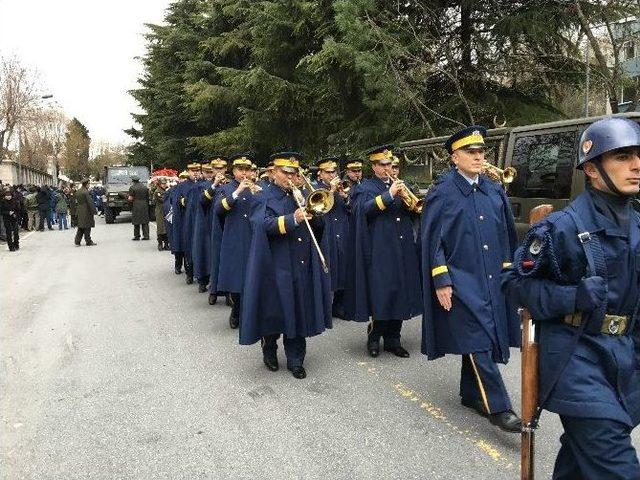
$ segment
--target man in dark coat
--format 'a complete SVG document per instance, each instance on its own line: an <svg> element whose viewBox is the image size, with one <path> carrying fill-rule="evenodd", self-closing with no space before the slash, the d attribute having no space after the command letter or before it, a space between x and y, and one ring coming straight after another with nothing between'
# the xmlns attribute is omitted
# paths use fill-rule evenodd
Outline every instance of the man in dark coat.
<svg viewBox="0 0 640 480"><path fill-rule="evenodd" d="M132 222L134 229L134 235L132 240L136 241L140 240L140 230L142 227L142 240L149 240L149 191L146 185L141 184L138 176L136 175L131 176L132 184L129 189L129 201L132 202Z"/></svg>
<svg viewBox="0 0 640 480"><path fill-rule="evenodd" d="M246 265L251 241L251 231L250 218L253 196L251 189L254 184L250 179L252 159L250 154L245 153L231 156L233 180L219 188L214 200L211 241L213 247L212 271L218 273L211 276L211 292L229 292L232 302L232 307L229 319L230 328L238 328L241 303L241 294L243 289Z"/></svg>
<svg viewBox="0 0 640 480"><path fill-rule="evenodd" d="M166 177L160 177L157 181L153 191L154 209L155 221L156 221L158 249L160 251L165 250L169 250L169 242L167 234L167 228L165 224L165 218L164 207L165 197L168 196L167 190L168 184Z"/></svg>
<svg viewBox="0 0 640 480"><path fill-rule="evenodd" d="M384 350L402 358L409 357L409 353L400 345L400 334L403 322L422 313L421 290L417 250L412 223L413 214L401 199L403 181L391 181L390 172L393 157L391 144L373 148L368 154L374 174L373 178L364 180L361 184L353 187L350 197L352 212L355 218L354 229L352 283L344 294L350 294L350 300L345 299L347 319L363 322L371 320L368 330L367 349L370 356L375 357L379 356L380 338L384 338Z"/></svg>
<svg viewBox="0 0 640 480"><path fill-rule="evenodd" d="M81 182L81 188L75 193L74 197L76 206L77 220L77 231L75 237L75 245L80 246L83 235L87 246L93 246L98 244L91 240L91 228L95 227L94 215L96 214L96 209L88 189L89 179L83 179Z"/></svg>
<svg viewBox="0 0 640 480"><path fill-rule="evenodd" d="M291 184L297 175L301 154L293 152L283 152L273 156L275 185L257 194L254 200L251 219L253 233L246 273L240 313L240 344L249 345L261 340L264 363L270 371L278 370L277 349L277 340L282 333L288 368L295 378L301 379L307 377L303 364L306 351L306 338L322 333L327 328L331 328L331 298L329 274L324 271L305 222L312 219L304 208L299 208L292 195ZM322 218L311 220L321 230Z"/></svg>
<svg viewBox="0 0 640 480"><path fill-rule="evenodd" d="M51 230L53 229L51 222L51 219L49 215L50 206L51 192L48 186L44 185L39 189L37 194L39 223L38 231L44 231L44 224L46 219L48 229Z"/></svg>
<svg viewBox="0 0 640 480"><path fill-rule="evenodd" d="M640 479L640 465L631 438L631 431L640 421L640 377L638 367L638 310L640 303L640 217L633 207L634 199L640 189L640 128L634 120L609 117L593 123L583 132L578 145L578 168L583 170L589 181L588 189L561 211L554 212L532 227L515 255L513 267L503 273L503 288L529 310L535 322L539 351L539 395L538 414L542 408L558 414L564 429L553 475L558 480L587 479Z"/></svg>
<svg viewBox="0 0 640 480"><path fill-rule="evenodd" d="M424 303L422 351L431 360L450 354L462 355L460 390L461 403L487 418L501 429L512 432L520 432L520 421L511 408L511 402L496 362L505 363L509 360L509 348L519 346L519 322L516 308L508 302L500 290L500 274L503 268L510 265L516 245L515 222L503 187L480 174L483 168L486 130L480 126L472 126L459 131L448 139L445 145L456 168L451 170L429 193L421 225L422 247L422 271L424 283Z"/></svg>
<svg viewBox="0 0 640 480"><path fill-rule="evenodd" d="M76 189L75 185L71 184L70 186L69 199L70 223L71 228L77 227L77 206L75 197Z"/></svg>
<svg viewBox="0 0 640 480"><path fill-rule="evenodd" d="M2 192L2 197L0 197L0 213L6 232L6 240L8 245L9 251L15 251L19 250L19 223L22 212L22 206L16 194L12 188L5 186Z"/></svg>

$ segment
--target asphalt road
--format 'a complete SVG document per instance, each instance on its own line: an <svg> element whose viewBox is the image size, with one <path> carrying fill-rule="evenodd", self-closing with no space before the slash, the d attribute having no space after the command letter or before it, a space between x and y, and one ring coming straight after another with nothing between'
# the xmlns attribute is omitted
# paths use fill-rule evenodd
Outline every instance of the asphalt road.
<svg viewBox="0 0 640 480"><path fill-rule="evenodd" d="M171 254L157 251L155 242L131 242L132 228L125 218L108 227L100 218L92 235L98 247L74 247L72 230L28 233L19 252L0 251L0 294L1 416L1 478L12 479L518 479L519 436L500 431L458 403L460 358L450 357L429 363L420 353L420 319L405 323L402 343L412 353L409 360L384 354L373 360L365 354L365 325L336 320L333 330L308 340L307 380L295 380L285 368L273 374L263 366L259 346L238 346L237 332L228 329L228 309L223 302L209 307L206 296L174 274ZM560 425L555 415L545 414L537 434L537 478L549 478L559 443ZM502 370L515 405L519 404L519 353L514 350L512 362ZM284 364L284 353L280 347L280 364Z"/></svg>

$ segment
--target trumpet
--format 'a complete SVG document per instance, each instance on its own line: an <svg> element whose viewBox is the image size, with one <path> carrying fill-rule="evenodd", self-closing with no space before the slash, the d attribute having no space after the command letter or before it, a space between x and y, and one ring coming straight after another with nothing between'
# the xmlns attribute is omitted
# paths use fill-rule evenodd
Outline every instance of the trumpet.
<svg viewBox="0 0 640 480"><path fill-rule="evenodd" d="M299 208L304 208L306 212L313 214L313 211L309 211L309 200L314 193L320 190L315 190L307 197L306 202L302 193L299 188L295 186L293 182L289 180L290 187L294 198ZM304 220L307 227L314 245L316 249L324 272L328 274L329 270L325 258L321 250L311 226L306 216L305 215ZM310 185L304 176L303 177L309 186ZM333 197L331 194L331 199L333 203Z"/></svg>
<svg viewBox="0 0 640 480"><path fill-rule="evenodd" d="M319 216L328 213L333 207L335 199L333 193L329 190L321 188L317 189L313 187L305 175L300 170L299 174L306 185L310 193L309 193L304 202L305 209L313 216ZM295 188L301 193L299 189Z"/></svg>
<svg viewBox="0 0 640 480"><path fill-rule="evenodd" d="M263 188L252 180L248 179L246 180L250 182L249 188L250 192L254 195L259 192L263 190Z"/></svg>
<svg viewBox="0 0 640 480"><path fill-rule="evenodd" d="M424 204L424 200L416 196L407 186L403 184L402 189L400 195L404 203L408 210L412 211L418 214L422 214ZM389 179L395 182L399 180L397 176L389 175Z"/></svg>
<svg viewBox="0 0 640 480"><path fill-rule="evenodd" d="M517 175L516 169L512 167L508 167L504 169L501 169L490 163L486 162L483 165L481 173L485 174L487 176L492 180L500 183L504 185L508 185L514 181Z"/></svg>
<svg viewBox="0 0 640 480"><path fill-rule="evenodd" d="M218 173L214 178L214 184L217 179L218 181L217 185L224 185L229 183L232 179L229 175Z"/></svg>

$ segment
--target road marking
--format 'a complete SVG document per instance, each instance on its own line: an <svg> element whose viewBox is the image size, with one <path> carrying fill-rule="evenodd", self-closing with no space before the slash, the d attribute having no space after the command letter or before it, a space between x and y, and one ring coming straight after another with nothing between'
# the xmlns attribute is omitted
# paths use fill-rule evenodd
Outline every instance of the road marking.
<svg viewBox="0 0 640 480"><path fill-rule="evenodd" d="M499 465L506 469L510 470L514 468L513 462L509 461L499 449L488 441L482 438L477 432L473 432L469 429L460 427L448 419L444 411L438 406L424 399L413 390L401 382L390 381L390 385L398 396L414 405L432 418L442 423L466 442L472 445ZM357 362L357 365L363 370L387 383L387 379L382 379L374 365L369 362Z"/></svg>

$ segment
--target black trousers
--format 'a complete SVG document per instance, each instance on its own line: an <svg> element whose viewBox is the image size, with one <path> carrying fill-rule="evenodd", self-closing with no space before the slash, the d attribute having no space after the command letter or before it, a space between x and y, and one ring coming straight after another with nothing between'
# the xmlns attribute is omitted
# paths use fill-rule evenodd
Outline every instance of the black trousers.
<svg viewBox="0 0 640 480"><path fill-rule="evenodd" d="M15 250L19 245L19 228L18 219L8 216L3 216L3 221L6 232L6 239L8 246L10 250Z"/></svg>
<svg viewBox="0 0 640 480"><path fill-rule="evenodd" d="M148 239L149 239L149 226L148 222L143 224L134 224L134 238L140 238L140 228L142 225L142 230L143 238Z"/></svg>
<svg viewBox="0 0 640 480"><path fill-rule="evenodd" d="M186 256L184 260L185 273L187 277L193 278L193 264L187 261Z"/></svg>
<svg viewBox="0 0 640 480"><path fill-rule="evenodd" d="M400 334L402 327L403 320L378 320L372 319L372 320L368 328L368 341L379 341L381 337L384 339L384 347L395 347L400 346Z"/></svg>
<svg viewBox="0 0 640 480"><path fill-rule="evenodd" d="M232 293L228 294L230 295L232 303L231 310L231 314L234 318L238 318L240 317L241 295L238 293Z"/></svg>
<svg viewBox="0 0 640 480"><path fill-rule="evenodd" d="M50 218L48 214L48 209L38 209L39 219L39 224L38 229L40 230L44 230L44 223L46 219L48 229L52 229L51 219Z"/></svg>
<svg viewBox="0 0 640 480"><path fill-rule="evenodd" d="M87 228L80 228L78 227L75 237L75 243L76 245L80 245L83 235L84 237L86 245L87 244L92 243L91 236L90 238L91 231L91 227Z"/></svg>
<svg viewBox="0 0 640 480"><path fill-rule="evenodd" d="M304 360L306 353L306 337L299 337L289 338L284 336L283 341L287 363L287 367L290 368L303 365ZM263 337L262 342L263 356L275 357L278 348L277 344L280 334L274 334Z"/></svg>
<svg viewBox="0 0 640 480"><path fill-rule="evenodd" d="M183 265L184 255L182 252L178 252L174 253L174 265L175 269L181 269Z"/></svg>

